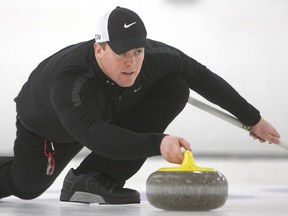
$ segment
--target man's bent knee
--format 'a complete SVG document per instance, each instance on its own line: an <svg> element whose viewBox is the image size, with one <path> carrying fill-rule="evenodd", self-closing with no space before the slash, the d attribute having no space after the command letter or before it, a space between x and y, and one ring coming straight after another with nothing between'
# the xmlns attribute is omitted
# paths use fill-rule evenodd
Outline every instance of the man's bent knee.
<svg viewBox="0 0 288 216"><path fill-rule="evenodd" d="M13 190L13 195L21 199L26 200L31 200L36 198L43 194L45 191L45 190L37 192L24 192L14 189Z"/></svg>
<svg viewBox="0 0 288 216"><path fill-rule="evenodd" d="M169 102L170 100L174 106L178 106L181 111L185 106L188 100L189 94L190 93L188 84L187 83L181 76L177 75L170 75L165 77L160 81L159 82L157 88L159 87L161 89L162 87L162 92L164 89L165 93L161 96L167 97L169 98Z"/></svg>

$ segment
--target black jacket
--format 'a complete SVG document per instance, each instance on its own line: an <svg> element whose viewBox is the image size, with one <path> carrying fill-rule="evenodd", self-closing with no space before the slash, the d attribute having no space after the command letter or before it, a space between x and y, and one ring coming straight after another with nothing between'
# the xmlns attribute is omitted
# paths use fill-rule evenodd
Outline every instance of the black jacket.
<svg viewBox="0 0 288 216"><path fill-rule="evenodd" d="M151 48L145 48L145 57L141 71L134 84L128 88L121 88L104 74L99 67L96 61L93 48L94 40L90 40L63 49L46 59L38 65L22 88L19 94L15 99L18 116L31 130L42 137L55 142L64 143L78 141L95 152L104 156L116 159L129 159L147 157L161 154L159 148L163 134L153 133L146 134L136 133L116 126L111 123L117 119L133 110L149 89L160 79L168 74L178 73L186 80L190 88L212 102L222 107L234 115L247 125L255 125L260 119L260 113L236 92L229 84L204 66L177 49L159 42L150 40ZM130 153L124 149L131 149ZM140 87L139 91L133 92Z"/></svg>

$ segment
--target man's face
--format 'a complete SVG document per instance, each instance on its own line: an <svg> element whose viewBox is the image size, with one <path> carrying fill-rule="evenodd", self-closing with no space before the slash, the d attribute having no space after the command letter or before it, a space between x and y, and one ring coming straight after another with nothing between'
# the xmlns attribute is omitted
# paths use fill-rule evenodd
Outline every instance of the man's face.
<svg viewBox="0 0 288 216"><path fill-rule="evenodd" d="M108 44L104 48L95 42L94 47L96 59L99 65L102 70L106 75L120 86L123 87L129 87L133 85L136 79L140 72L144 58L144 54L145 48L137 48L130 50L125 53L119 55L115 53L111 49Z"/></svg>

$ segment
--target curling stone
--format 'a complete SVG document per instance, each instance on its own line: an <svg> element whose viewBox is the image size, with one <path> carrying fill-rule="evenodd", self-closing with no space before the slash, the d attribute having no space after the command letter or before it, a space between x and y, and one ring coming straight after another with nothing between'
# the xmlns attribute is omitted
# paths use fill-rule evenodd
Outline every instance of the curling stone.
<svg viewBox="0 0 288 216"><path fill-rule="evenodd" d="M228 182L223 174L211 168L198 167L195 163L191 151L184 151L184 159L180 167L166 168L162 168L150 175L147 180L146 185L146 195L149 203L155 207L166 210L177 211L207 211L221 207L226 202L228 194Z"/></svg>

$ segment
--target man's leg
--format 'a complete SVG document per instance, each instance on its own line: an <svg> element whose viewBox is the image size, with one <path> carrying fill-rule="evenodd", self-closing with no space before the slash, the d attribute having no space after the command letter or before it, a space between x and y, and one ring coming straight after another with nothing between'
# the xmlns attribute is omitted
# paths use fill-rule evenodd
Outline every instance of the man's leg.
<svg viewBox="0 0 288 216"><path fill-rule="evenodd" d="M53 143L55 151L53 156L55 160L55 168L52 175L47 175L48 158L45 152L44 139L33 133L25 129L18 120L16 124L17 126L17 136L14 147L14 156L12 160L2 166L0 164L0 177L1 181L0 190L0 198L2 198L10 195L14 195L23 199L33 199L40 195L51 185L60 173L74 156L84 147L79 143L69 143L65 144ZM46 142L46 153L52 151L50 142Z"/></svg>
<svg viewBox="0 0 288 216"><path fill-rule="evenodd" d="M64 181L63 187L60 200L65 201L111 203L116 203L113 198L115 197L123 203L130 203L137 202L137 193L130 189L123 189L125 182L139 170L145 161L147 159L131 160L112 160L96 154L98 152L89 154L76 170L67 174L67 177ZM146 96L142 102L134 111L130 113L120 121L114 124L136 132L146 133L153 132L163 133L167 127L173 120L183 109L187 102L189 94L189 89L185 81L179 76L168 76L159 81L155 86ZM116 182L117 188L109 190L105 187L108 192L102 192L106 189L99 184L99 175L102 175L108 178L110 182ZM93 175L93 170L98 179L91 184L89 180ZM91 192L92 189L88 192L87 185L90 185L91 188L101 188L101 193L96 189Z"/></svg>
<svg viewBox="0 0 288 216"><path fill-rule="evenodd" d="M4 197L10 196L11 195L11 191L7 180L7 176L8 174L13 161L13 157L0 157L0 199Z"/></svg>

